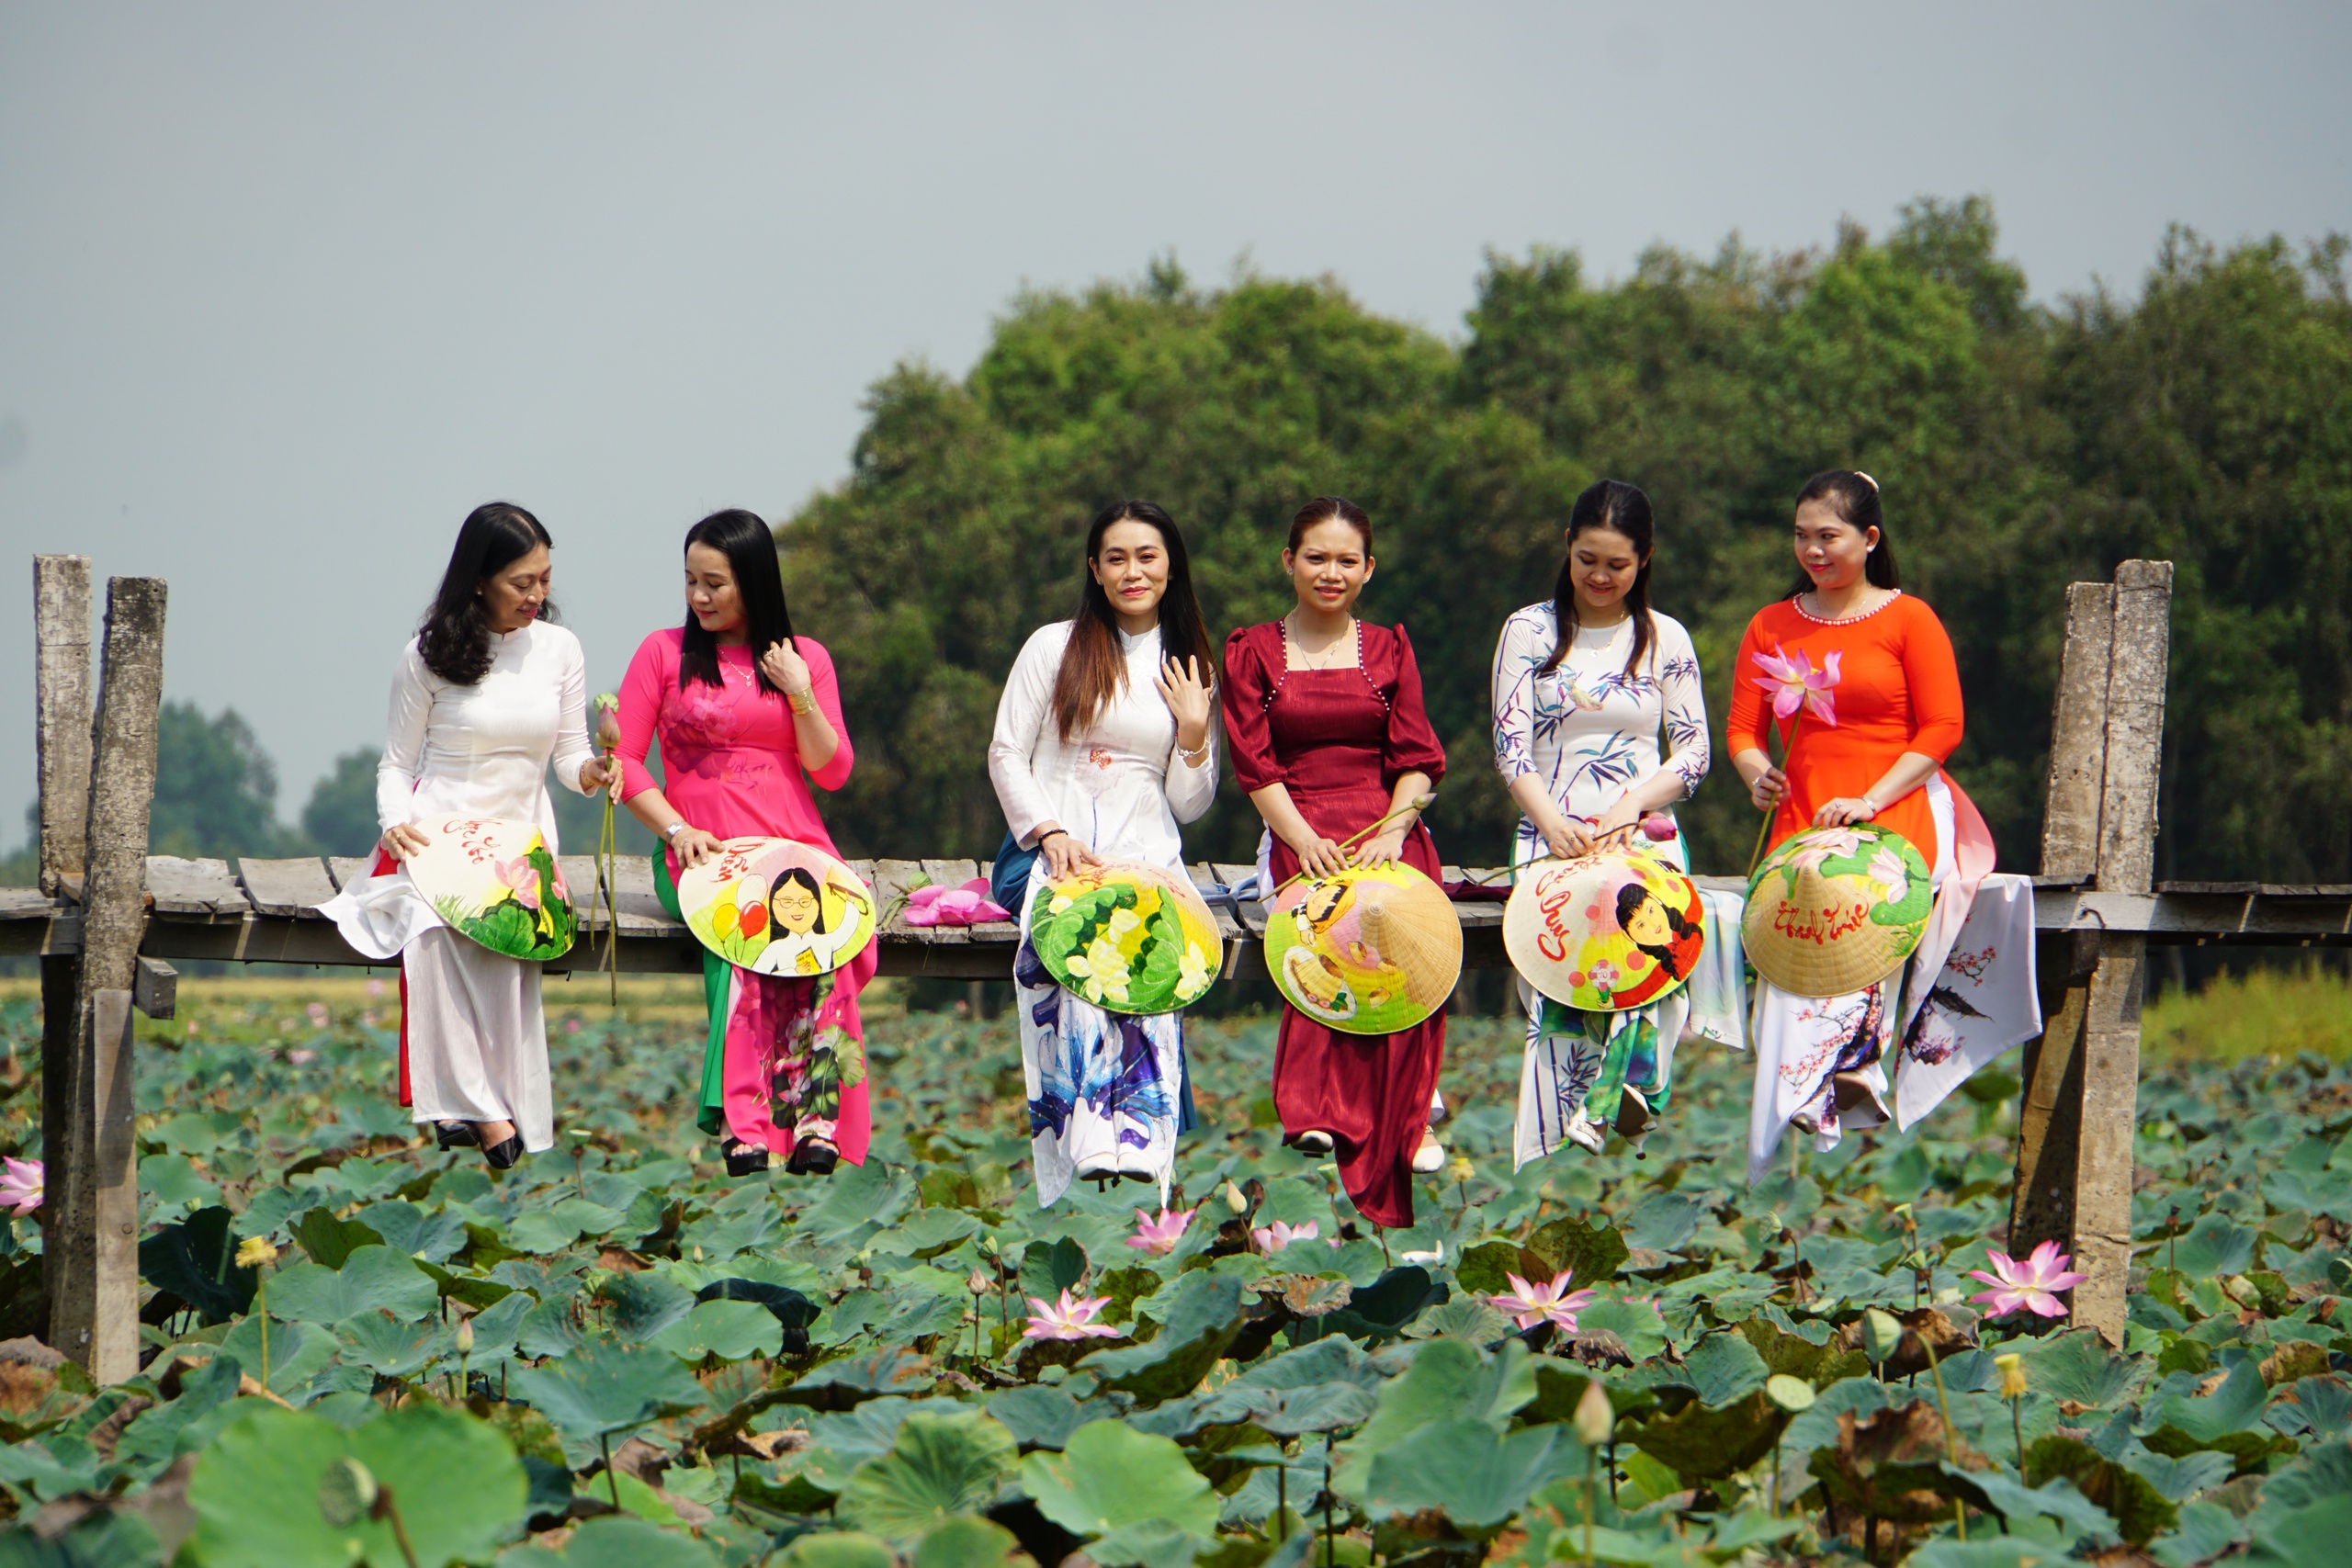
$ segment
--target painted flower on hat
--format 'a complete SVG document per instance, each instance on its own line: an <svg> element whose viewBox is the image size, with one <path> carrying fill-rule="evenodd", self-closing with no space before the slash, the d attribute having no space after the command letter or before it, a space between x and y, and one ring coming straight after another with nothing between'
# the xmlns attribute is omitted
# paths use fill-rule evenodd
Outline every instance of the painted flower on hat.
<svg viewBox="0 0 2352 1568"><path fill-rule="evenodd" d="M1786 719L1802 709L1835 728L1837 722L1831 689L1840 682L1840 651L1827 652L1820 669L1815 669L1803 649L1792 655L1777 649L1770 653L1758 649L1751 657L1763 674L1753 681L1771 700L1775 719Z"/></svg>
<svg viewBox="0 0 2352 1568"><path fill-rule="evenodd" d="M1908 872L1901 857L1889 847L1881 845L1869 864L1869 875L1885 887L1882 901L1891 905L1901 904L1908 894Z"/></svg>

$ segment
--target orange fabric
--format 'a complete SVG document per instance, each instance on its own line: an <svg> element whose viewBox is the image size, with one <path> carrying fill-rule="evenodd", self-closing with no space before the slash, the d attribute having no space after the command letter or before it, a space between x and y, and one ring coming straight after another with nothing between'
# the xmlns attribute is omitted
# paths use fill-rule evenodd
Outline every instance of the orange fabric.
<svg viewBox="0 0 2352 1568"><path fill-rule="evenodd" d="M1769 843L1775 844L1811 823L1819 807L1833 798L1860 796L1907 750L1945 761L1962 739L1962 698L1951 644L1938 617L1924 603L1905 592L1863 618L1829 625L1807 616L1790 600L1768 605L1754 615L1740 643L1726 740L1732 755L1751 748L1773 751L1765 739L1774 714L1756 654L1802 656L1818 671L1832 653L1839 656L1838 682L1827 689L1836 723L1800 707L1794 717L1776 722L1782 738L1793 737L1785 768L1791 786L1773 820ZM1908 839L1934 870L1937 859L1936 831L1924 788L1883 806L1873 820Z"/></svg>

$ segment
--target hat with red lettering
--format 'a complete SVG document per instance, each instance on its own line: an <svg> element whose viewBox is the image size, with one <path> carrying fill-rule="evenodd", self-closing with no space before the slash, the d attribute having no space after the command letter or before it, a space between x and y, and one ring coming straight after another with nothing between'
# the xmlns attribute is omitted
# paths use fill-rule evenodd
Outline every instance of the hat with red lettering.
<svg viewBox="0 0 2352 1568"><path fill-rule="evenodd" d="M1898 833L1873 824L1803 829L1778 845L1751 875L1741 931L1747 956L1760 976L1783 990L1798 996L1828 997L1860 990L1893 975L1918 946L1931 905L1930 872L1919 852Z"/></svg>
<svg viewBox="0 0 2352 1568"><path fill-rule="evenodd" d="M1636 850L1611 850L1565 862L1548 862L1530 868L1518 878L1504 913L1503 942L1513 966L1538 992L1566 1006L1587 1011L1623 1011L1667 996L1688 980L1703 948L1703 907L1696 886L1679 867L1654 854Z"/></svg>

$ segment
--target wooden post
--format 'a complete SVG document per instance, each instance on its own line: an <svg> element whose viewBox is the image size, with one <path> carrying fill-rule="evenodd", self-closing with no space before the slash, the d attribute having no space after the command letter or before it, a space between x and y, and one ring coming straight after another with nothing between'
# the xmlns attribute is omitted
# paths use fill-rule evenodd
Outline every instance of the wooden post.
<svg viewBox="0 0 2352 1568"><path fill-rule="evenodd" d="M74 1058L74 1097L88 1112L63 1155L66 1197L51 1302L51 1346L78 1360L102 1383L119 1382L137 1371L136 1170L131 1113L134 1077L130 1020L145 918L144 882L149 819L155 776L167 589L161 578L110 579L103 669L93 742L81 980Z"/></svg>
<svg viewBox="0 0 2352 1568"><path fill-rule="evenodd" d="M91 605L89 559L80 556L36 556L34 565L37 656L36 695L40 888L54 897L62 886L79 891L86 841L92 739ZM51 954L40 959L43 1013L41 1114L50 1196L43 1208L45 1287L52 1302L58 1296L57 1260L63 1248L64 1185L77 1128L91 1124L95 1113L76 1097L75 1055L79 1021L81 964L77 954Z"/></svg>
<svg viewBox="0 0 2352 1568"><path fill-rule="evenodd" d="M2045 1238L2065 1242L2087 1281L2073 1292L2073 1318L2119 1346L2123 1340L2129 1267L2141 1000L2144 980L2144 936L2085 932L2048 955L2044 1036L2029 1050L2009 1241L2013 1255ZM2111 584L2075 584L2070 592L2068 635L2053 730L2049 814L2045 822L2043 875L2090 882L2101 891L2151 891L2168 644L2171 562L2126 561Z"/></svg>

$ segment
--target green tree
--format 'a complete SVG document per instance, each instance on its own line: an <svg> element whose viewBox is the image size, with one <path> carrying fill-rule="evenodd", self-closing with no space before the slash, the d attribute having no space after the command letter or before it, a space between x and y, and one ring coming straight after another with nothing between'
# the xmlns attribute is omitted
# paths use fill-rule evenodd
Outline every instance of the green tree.
<svg viewBox="0 0 2352 1568"><path fill-rule="evenodd" d="M316 782L301 813L301 829L318 852L334 856L358 856L369 852L379 835L375 794L379 750L365 748L345 752L335 761L331 772Z"/></svg>
<svg viewBox="0 0 2352 1568"><path fill-rule="evenodd" d="M152 853L186 856L271 855L297 851L300 840L283 830L276 820L276 766L247 723L232 708L209 720L193 702L165 702L159 714L156 788L151 811L149 840Z"/></svg>

